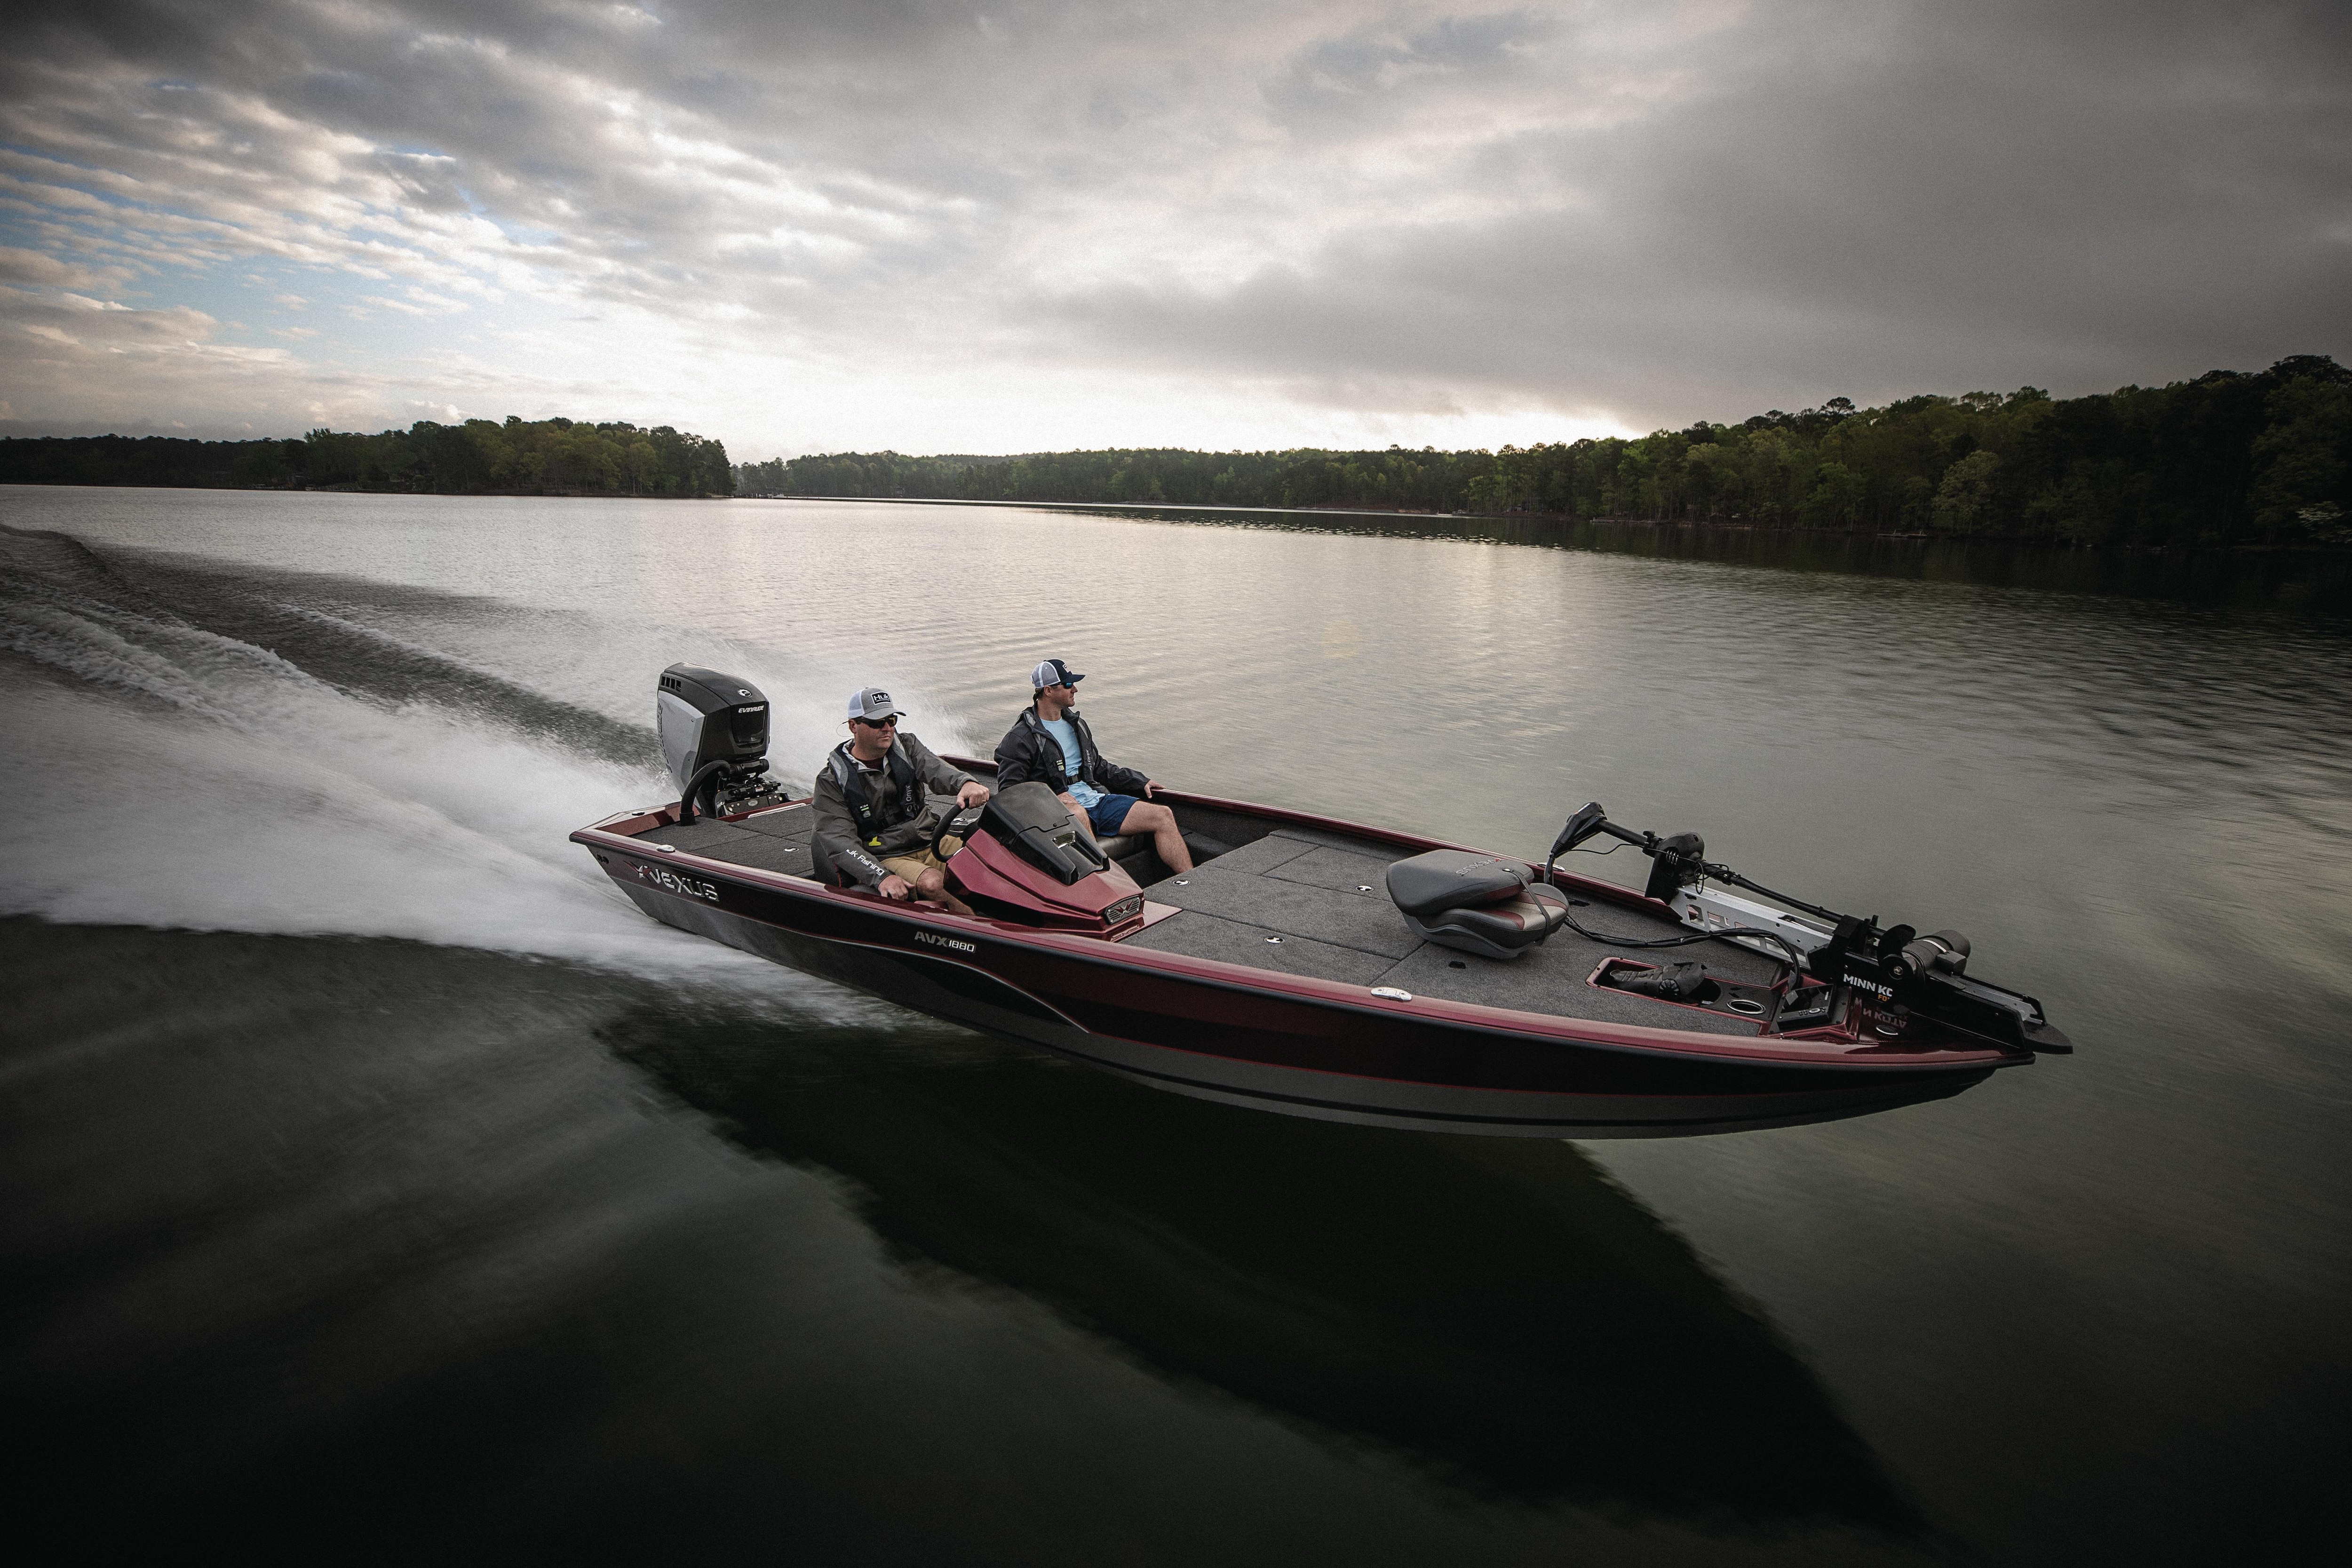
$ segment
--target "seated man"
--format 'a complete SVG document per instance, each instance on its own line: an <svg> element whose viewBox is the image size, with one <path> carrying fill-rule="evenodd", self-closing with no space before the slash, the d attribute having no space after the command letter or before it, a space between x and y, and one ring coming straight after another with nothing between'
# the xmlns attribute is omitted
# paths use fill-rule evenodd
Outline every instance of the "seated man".
<svg viewBox="0 0 2352 1568"><path fill-rule="evenodd" d="M1033 780L1046 783L1096 837L1150 834L1160 859L1174 873L1191 871L1193 862L1170 808L1148 802L1157 784L1142 774L1103 759L1085 721L1074 706L1076 683L1083 679L1059 659L1046 659L1033 670L1033 704L1023 710L995 750L999 788Z"/></svg>
<svg viewBox="0 0 2352 1568"><path fill-rule="evenodd" d="M819 879L845 880L900 901L915 895L941 901L958 913L971 914L970 907L945 891L942 861L929 849L929 839L940 818L927 800L927 792L954 793L961 807L983 804L992 793L971 775L949 767L913 735L898 731L900 713L886 690L869 687L852 696L849 704L850 738L833 751L816 774L814 805L815 825L813 861ZM940 846L950 856L961 843L950 837Z"/></svg>

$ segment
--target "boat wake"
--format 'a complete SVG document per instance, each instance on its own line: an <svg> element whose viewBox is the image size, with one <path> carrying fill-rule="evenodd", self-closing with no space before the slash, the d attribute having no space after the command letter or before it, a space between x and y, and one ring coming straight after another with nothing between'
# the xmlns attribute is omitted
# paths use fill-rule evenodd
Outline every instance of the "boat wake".
<svg viewBox="0 0 2352 1568"><path fill-rule="evenodd" d="M0 528L1 780L15 808L0 831L0 912L64 922L400 939L574 961L632 973L730 977L751 995L790 996L836 1016L873 1015L874 1005L645 920L565 838L580 824L667 795L653 729L601 707L576 672L611 663L608 629L447 595L90 547L68 536ZM790 750L816 754L824 743L813 704L779 707ZM456 650L449 632L504 618L537 620ZM531 668L486 667L483 649L529 648ZM568 670L576 690L548 691L536 676Z"/></svg>

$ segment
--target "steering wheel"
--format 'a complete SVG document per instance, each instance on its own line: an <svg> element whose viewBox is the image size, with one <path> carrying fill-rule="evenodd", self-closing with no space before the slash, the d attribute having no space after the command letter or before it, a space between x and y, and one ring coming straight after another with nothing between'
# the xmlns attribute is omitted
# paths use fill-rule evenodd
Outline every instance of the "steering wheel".
<svg viewBox="0 0 2352 1568"><path fill-rule="evenodd" d="M941 847L947 837L960 836L968 841L978 816L985 808L985 802L980 805L943 812L929 838L927 847L934 858L943 862L949 858Z"/></svg>

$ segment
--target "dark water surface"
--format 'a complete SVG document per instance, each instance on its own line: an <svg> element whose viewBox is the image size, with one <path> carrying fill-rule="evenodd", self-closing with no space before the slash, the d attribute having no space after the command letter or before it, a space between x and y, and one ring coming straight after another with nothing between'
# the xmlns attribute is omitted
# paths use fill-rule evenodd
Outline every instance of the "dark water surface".
<svg viewBox="0 0 2352 1568"><path fill-rule="evenodd" d="M0 489L0 761L14 808L0 829L0 1349L21 1494L95 1535L302 1534L347 1551L499 1556L733 1550L818 1562L2194 1560L2312 1524L2347 1439L2352 874L2352 640L2334 616L2062 593L1935 573L1869 575L1346 527L1316 531L1000 510L749 502L698 505ZM1087 712L1111 752L1185 787L1313 807L1534 854L1587 798L1641 826L1703 830L1717 857L1826 903L1970 932L1987 974L2038 994L2083 1047L1939 1103L1827 1126L1657 1142L1563 1144L1331 1127L1163 1096L840 992L646 921L562 835L663 793L649 722L654 673L680 658L749 675L774 699L782 771L804 784L853 686L888 685L934 747L988 750L1046 654L1089 672Z"/></svg>

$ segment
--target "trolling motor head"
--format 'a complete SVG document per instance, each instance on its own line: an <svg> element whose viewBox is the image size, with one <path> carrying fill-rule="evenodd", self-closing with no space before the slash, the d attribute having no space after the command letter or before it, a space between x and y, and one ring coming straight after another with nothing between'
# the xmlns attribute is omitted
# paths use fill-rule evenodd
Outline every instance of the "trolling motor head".
<svg viewBox="0 0 2352 1568"><path fill-rule="evenodd" d="M1593 801L1571 815L1553 845L1546 863L1548 868L1563 855L1595 836L1605 835L1638 847L1654 859L1644 894L1649 898L1671 902L1676 890L1696 882L1707 873L1703 837L1694 833L1675 834L1662 838L1654 833L1631 831L1609 821L1602 804Z"/></svg>
<svg viewBox="0 0 2352 1568"><path fill-rule="evenodd" d="M698 796L703 811L729 815L782 800L781 788L766 778L770 709L764 695L748 680L682 663L670 666L658 679L656 721L665 763L681 795L681 818L691 822Z"/></svg>
<svg viewBox="0 0 2352 1568"><path fill-rule="evenodd" d="M1552 861L1612 826L1607 821L1605 808L1599 802L1592 802L1580 808L1570 817L1552 847L1549 858Z"/></svg>

